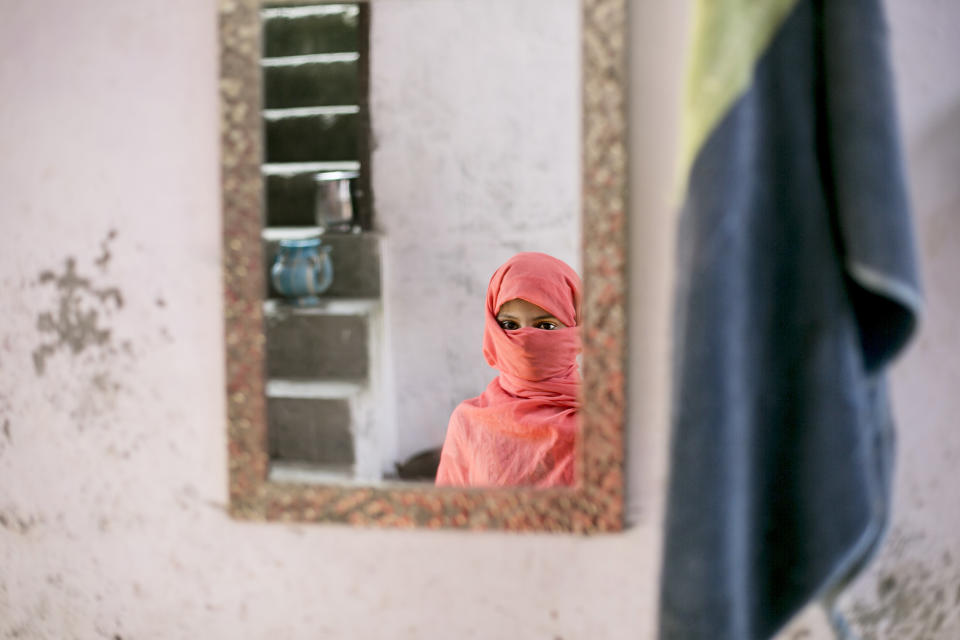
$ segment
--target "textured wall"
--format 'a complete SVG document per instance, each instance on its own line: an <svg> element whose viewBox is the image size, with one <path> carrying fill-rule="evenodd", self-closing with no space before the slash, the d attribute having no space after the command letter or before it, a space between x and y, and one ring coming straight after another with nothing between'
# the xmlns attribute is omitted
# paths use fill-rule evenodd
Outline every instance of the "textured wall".
<svg viewBox="0 0 960 640"><path fill-rule="evenodd" d="M223 513L226 479L219 229L215 9L213 1L14 0L5 3L0 32L0 301L0 637L41 638L493 638L649 638L653 623L657 493L663 470L657 456L663 441L670 218L667 186L683 11L652 2L633 2L632 172L631 399L630 449L633 527L622 535L583 539L564 536L409 532L234 522ZM890 5L902 113L930 306L920 337L894 373L901 448L894 533L873 570L846 601L876 638L951 640L959 635L957 617L957 410L960 296L956 287L960 238L957 222L960 81L954 73L960 16L953 3L899 0ZM787 639L829 638L815 613L801 619Z"/></svg>
<svg viewBox="0 0 960 640"><path fill-rule="evenodd" d="M450 2L446 0L384 0L372 4L370 101L374 143L372 160L377 226L386 232L383 256L386 328L394 391L400 456L442 443L451 410L461 401L479 394L496 373L486 365L481 352L485 292L489 277L501 263L518 251L535 250L553 254L579 270L580 144L580 99L579 2L575 0L497 0Z"/></svg>

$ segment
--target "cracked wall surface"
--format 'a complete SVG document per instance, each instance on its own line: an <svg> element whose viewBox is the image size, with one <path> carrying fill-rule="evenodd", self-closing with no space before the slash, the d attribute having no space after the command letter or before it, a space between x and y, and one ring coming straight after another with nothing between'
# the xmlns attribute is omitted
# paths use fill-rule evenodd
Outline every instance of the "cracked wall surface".
<svg viewBox="0 0 960 640"><path fill-rule="evenodd" d="M38 344L32 352L34 368L38 376L45 372L47 359L61 350L68 350L74 357L89 348L95 347L112 354L115 348L111 341L111 331L103 323L102 316L109 316L123 307L123 295L117 287L108 286L99 288L87 277L80 275L77 270L76 259L72 256L65 258L62 274L48 269L40 272L35 284L41 286L52 286L57 292L54 308L42 311L37 315L36 329L47 338ZM104 253L93 263L106 272L109 256L104 240ZM108 240L115 237L116 232L112 230L107 235ZM129 349L129 343L124 344Z"/></svg>

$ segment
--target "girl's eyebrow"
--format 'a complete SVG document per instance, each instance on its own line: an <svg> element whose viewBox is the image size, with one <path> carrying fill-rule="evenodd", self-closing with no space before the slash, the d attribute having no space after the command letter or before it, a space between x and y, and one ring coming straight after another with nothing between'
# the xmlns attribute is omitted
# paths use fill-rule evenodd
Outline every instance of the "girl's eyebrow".
<svg viewBox="0 0 960 640"><path fill-rule="evenodd" d="M557 320L556 316L551 315L547 314L549 315L545 315L534 318L534 321L537 321L551 319Z"/></svg>
<svg viewBox="0 0 960 640"><path fill-rule="evenodd" d="M516 316L510 315L511 314L498 313L497 316L496 316L498 320L501 319L506 319L517 320Z"/></svg>

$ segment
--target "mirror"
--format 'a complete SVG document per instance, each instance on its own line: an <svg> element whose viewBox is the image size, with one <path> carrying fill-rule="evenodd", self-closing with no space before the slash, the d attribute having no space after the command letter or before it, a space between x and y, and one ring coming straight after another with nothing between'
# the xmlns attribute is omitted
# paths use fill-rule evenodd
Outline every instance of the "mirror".
<svg viewBox="0 0 960 640"><path fill-rule="evenodd" d="M607 0L480 1L394 0L351 5L223 0L221 4L221 89L223 108L223 195L231 510L236 517L430 526L588 531L619 529L622 492L624 205L625 164L623 62L624 4ZM486 365L480 348L487 281L499 265L520 250L550 253L582 272L584 283L580 333L583 345L576 484L543 490L526 487L435 488L428 473L417 472L442 443L451 411L460 401L479 395L497 372ZM310 277L290 267L297 254L309 255Z"/></svg>

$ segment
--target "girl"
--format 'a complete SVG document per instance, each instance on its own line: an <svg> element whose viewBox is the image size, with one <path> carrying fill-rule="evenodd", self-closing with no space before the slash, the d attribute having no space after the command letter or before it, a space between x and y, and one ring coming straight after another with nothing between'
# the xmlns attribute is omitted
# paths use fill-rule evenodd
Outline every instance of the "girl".
<svg viewBox="0 0 960 640"><path fill-rule="evenodd" d="M483 353L488 363L500 372L480 396L462 402L451 415L435 483L442 486L571 486L574 482L575 443L578 431L578 387L579 319L581 287L578 275L564 262L543 253L518 253L493 274L487 292Z"/></svg>

